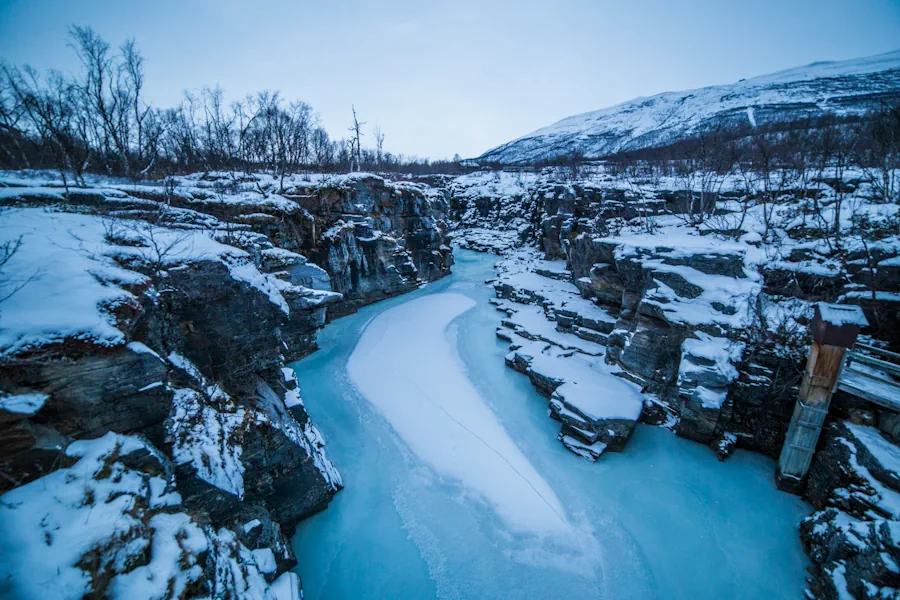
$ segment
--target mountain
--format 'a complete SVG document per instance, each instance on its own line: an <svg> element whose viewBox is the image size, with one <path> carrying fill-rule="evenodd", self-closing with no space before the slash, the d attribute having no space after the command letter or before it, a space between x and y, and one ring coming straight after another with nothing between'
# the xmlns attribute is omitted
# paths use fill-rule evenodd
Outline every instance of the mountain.
<svg viewBox="0 0 900 600"><path fill-rule="evenodd" d="M600 110L575 115L485 152L479 160L511 164L525 164L567 156L579 150L588 158L600 158L620 152L665 146L696 134L720 127L747 126L751 128L831 113L843 116L857 115L886 102L900 102L900 50L854 60L819 62L733 83L639 98Z"/></svg>

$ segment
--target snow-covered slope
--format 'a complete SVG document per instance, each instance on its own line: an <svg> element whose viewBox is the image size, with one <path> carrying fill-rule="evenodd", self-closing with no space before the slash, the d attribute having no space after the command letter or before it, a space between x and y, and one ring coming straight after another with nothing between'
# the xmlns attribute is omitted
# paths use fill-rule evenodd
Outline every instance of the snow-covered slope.
<svg viewBox="0 0 900 600"><path fill-rule="evenodd" d="M713 86L688 91L668 92L645 98L640 98L604 109L572 116L484 153L480 159L510 164L530 163L567 155L578 149L589 158L598 158L626 150L635 150L666 145L688 136L720 126L748 125L752 127L833 113L841 115L858 114L888 101L900 101L900 49L881 55L839 62L819 62L725 85Z"/></svg>

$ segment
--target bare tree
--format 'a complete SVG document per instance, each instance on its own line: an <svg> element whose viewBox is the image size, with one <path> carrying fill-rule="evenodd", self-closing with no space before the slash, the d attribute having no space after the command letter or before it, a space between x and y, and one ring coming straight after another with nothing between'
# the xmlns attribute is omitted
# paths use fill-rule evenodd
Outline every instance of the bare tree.
<svg viewBox="0 0 900 600"><path fill-rule="evenodd" d="M357 171L361 169L362 150L361 149L361 127L367 123L363 122L359 122L357 116L355 109L355 106L352 106L353 124L348 130L354 135L351 139L353 146L351 153L352 157L355 153L356 167ZM351 172L353 169L351 161Z"/></svg>
<svg viewBox="0 0 900 600"><path fill-rule="evenodd" d="M876 193L877 199L885 203L900 203L900 105L872 112L865 126L865 133L869 147L864 150L860 159Z"/></svg>
<svg viewBox="0 0 900 600"><path fill-rule="evenodd" d="M374 136L376 143L376 149L375 162L377 166L381 165L383 160L383 156L384 134L379 125L376 125L374 129Z"/></svg>
<svg viewBox="0 0 900 600"><path fill-rule="evenodd" d="M133 122L135 129L134 149L137 163L136 168L141 170L135 175L138 177L143 176L152 166L154 157L147 159L146 154L145 124L151 112L150 106L142 102L141 95L144 85L144 58L137 49L134 39L129 39L121 47L122 63L121 67L125 76L123 101L126 97L130 102Z"/></svg>
<svg viewBox="0 0 900 600"><path fill-rule="evenodd" d="M0 244L0 304L9 299L28 284L39 276L37 272L22 280L17 280L9 276L5 271L7 265L20 250L23 243L23 237L21 235L13 239L8 240Z"/></svg>
<svg viewBox="0 0 900 600"><path fill-rule="evenodd" d="M2 65L3 73L10 91L31 127L41 141L43 146L51 152L56 167L59 171L65 187L68 193L68 173L73 172L77 181L82 184L83 165L87 162L78 160L81 154L87 155L88 149L86 143L80 143L74 123L78 105L73 101L72 89L61 74L55 71L50 71L45 82L35 70L27 66L21 72L18 68Z"/></svg>

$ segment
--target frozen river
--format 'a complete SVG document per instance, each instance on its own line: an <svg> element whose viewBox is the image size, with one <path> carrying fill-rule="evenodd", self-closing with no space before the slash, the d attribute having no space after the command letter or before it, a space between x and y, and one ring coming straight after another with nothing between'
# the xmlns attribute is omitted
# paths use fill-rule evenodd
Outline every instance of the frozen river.
<svg viewBox="0 0 900 600"><path fill-rule="evenodd" d="M623 454L606 454L595 464L572 455L555 438L560 426L547 417L547 400L536 393L526 377L504 366L507 344L494 338L501 315L488 302L494 292L482 282L493 276L494 257L457 249L453 275L411 294L373 305L327 326L319 335L321 350L294 365L308 412L326 437L328 452L347 484L325 511L299 524L294 542L306 599L377 598L658 598L662 599L801 598L806 564L796 527L809 510L801 500L774 489L772 460L742 450L721 464L709 449L661 429L640 425Z"/></svg>

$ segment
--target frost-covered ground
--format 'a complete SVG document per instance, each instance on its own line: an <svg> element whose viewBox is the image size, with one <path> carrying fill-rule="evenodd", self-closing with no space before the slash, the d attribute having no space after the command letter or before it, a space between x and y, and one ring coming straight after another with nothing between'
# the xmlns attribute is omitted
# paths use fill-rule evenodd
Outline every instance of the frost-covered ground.
<svg viewBox="0 0 900 600"><path fill-rule="evenodd" d="M503 316L490 301L494 292L482 282L494 275L492 256L459 252L452 276L406 296L376 304L326 327L319 338L323 350L294 365L310 414L329 439L329 450L354 492L339 496L326 511L300 524L295 541L306 598L356 598L363 589L382 597L497 598L571 597L646 598L800 597L806 562L796 536L796 526L809 509L799 500L774 490L771 460L741 451L722 464L705 448L653 427L638 426L626 453L608 455L592 464L570 453L554 439L559 426L547 418L547 399L537 394L528 379L502 365L507 346L493 334ZM475 477L449 471L454 454L434 456L434 448L444 449L456 435L454 428L412 430L412 418L431 395L452 409L469 408L460 417L487 419L480 429L494 440L512 440L514 456L522 457L558 499L572 528L569 533L543 537L520 529ZM474 304L454 319L449 339L440 330L410 317L447 303L443 322ZM394 327L416 339L427 337L437 342L411 353L392 343ZM396 368L418 378L422 391L389 376ZM517 511L533 510L539 524L547 508L526 498ZM446 374L429 381L437 360ZM459 448L464 460L477 450ZM600 411L608 406L586 406Z"/></svg>

